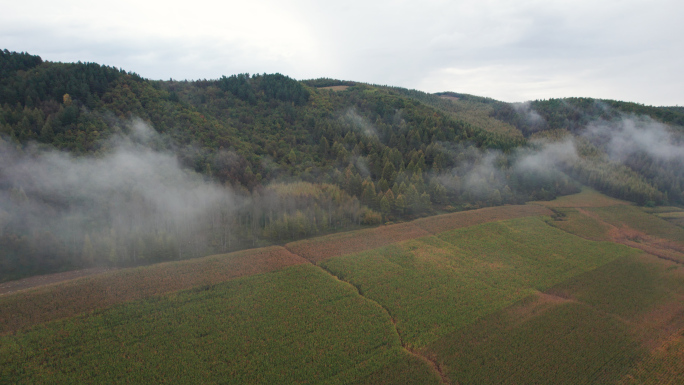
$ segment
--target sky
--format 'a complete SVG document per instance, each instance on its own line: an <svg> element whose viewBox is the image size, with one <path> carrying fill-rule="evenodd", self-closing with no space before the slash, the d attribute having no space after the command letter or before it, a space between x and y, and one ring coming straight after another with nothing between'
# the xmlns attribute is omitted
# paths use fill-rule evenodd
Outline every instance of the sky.
<svg viewBox="0 0 684 385"><path fill-rule="evenodd" d="M68 62L94 62L122 68L150 79L214 79L239 73L281 73L300 80L323 77L411 88L429 92L452 91L490 97L507 102L578 96L623 100L652 105L684 105L684 22L684 3L680 0L507 1L501 0L456 1L353 0L329 2L307 0L193 1L130 1L103 2L79 0L0 0L0 49L40 55L44 60Z"/></svg>

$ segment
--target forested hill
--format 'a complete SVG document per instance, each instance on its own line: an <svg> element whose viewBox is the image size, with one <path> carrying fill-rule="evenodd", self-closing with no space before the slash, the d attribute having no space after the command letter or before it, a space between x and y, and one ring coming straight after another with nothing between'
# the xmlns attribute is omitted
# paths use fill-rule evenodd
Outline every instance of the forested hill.
<svg viewBox="0 0 684 385"><path fill-rule="evenodd" d="M429 94L413 90L328 79L298 81L280 74L239 74L212 80L184 81L152 81L125 70L92 63L53 63L31 54L0 51L0 211L1 280L37 271L97 264L131 264L188 257L272 243L367 224L404 220L432 213L544 199L578 191L583 183L614 196L643 204L684 203L682 167L678 167L684 111L676 107L650 107L632 103L582 98L560 99L514 104L458 93ZM666 143L671 156L661 157L651 150ZM647 135L649 148L638 144L645 141L639 135Z"/></svg>

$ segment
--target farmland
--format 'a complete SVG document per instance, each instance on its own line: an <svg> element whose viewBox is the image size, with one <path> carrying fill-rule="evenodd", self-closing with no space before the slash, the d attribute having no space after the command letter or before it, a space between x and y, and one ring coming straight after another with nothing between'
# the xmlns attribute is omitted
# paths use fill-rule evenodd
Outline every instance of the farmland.
<svg viewBox="0 0 684 385"><path fill-rule="evenodd" d="M534 202L544 206L553 208L562 207L584 208L591 207L600 207L621 206L628 205L628 202L609 197L598 192L590 188L584 187L580 193L564 196L551 201Z"/></svg>
<svg viewBox="0 0 684 385"><path fill-rule="evenodd" d="M681 229L659 216L677 210L650 211L586 190L574 196L522 206L503 206L418 219L414 221L309 239L272 247L110 272L0 296L0 382L44 383L67 382L286 383L414 383L507 384L534 383L585 384L596 383L682 383L681 358L684 353L684 268L679 262Z"/></svg>
<svg viewBox="0 0 684 385"><path fill-rule="evenodd" d="M676 341L668 346L673 355L664 353L659 347L684 327L684 277L675 264L645 255L630 255L616 260L516 303L442 339L429 347L442 361L442 366L451 377L463 383L557 383L580 384L616 382L619 378L628 379L634 364L645 358L644 365L635 371L642 374L655 372L654 367L681 354ZM651 349L656 349L653 358L649 358Z"/></svg>
<svg viewBox="0 0 684 385"><path fill-rule="evenodd" d="M437 379L425 364L403 350L386 314L379 306L360 297L353 288L334 279L312 265L299 265L271 273L235 279L222 284L180 292L172 295L132 302L88 315L51 323L23 332L3 337L0 352L1 377L7 382L56 383L73 382L77 383L127 381L153 383L168 381L188 383L228 382L233 383L346 383L360 381L378 371L396 371L415 383L436 383Z"/></svg>
<svg viewBox="0 0 684 385"><path fill-rule="evenodd" d="M535 205L520 205L518 206L507 206L446 214L415 220L411 222L390 225L371 229L334 234L329 236L294 242L287 244L286 249L315 263L333 257L381 247L405 240L418 238L453 229L471 226L488 222L529 216L550 215L551 211Z"/></svg>
<svg viewBox="0 0 684 385"><path fill-rule="evenodd" d="M682 373L684 373L684 334L681 334L669 341L656 351L648 358L642 362L618 383L622 385L642 384L665 385L674 385L682 383Z"/></svg>
<svg viewBox="0 0 684 385"><path fill-rule="evenodd" d="M684 226L684 210L674 207L664 207L663 209L653 213L657 217L679 226Z"/></svg>
<svg viewBox="0 0 684 385"><path fill-rule="evenodd" d="M587 241L553 228L537 217L529 217L468 227L399 243L376 249L329 259L320 263L326 270L356 286L363 295L383 305L395 319L399 332L409 346L420 348L457 329L468 325L484 315L492 313L540 290L544 290L573 276L596 268L617 258L633 254L633 250L619 245Z"/></svg>
<svg viewBox="0 0 684 385"><path fill-rule="evenodd" d="M107 308L116 304L194 287L215 284L233 278L276 270L290 265L307 262L279 247L271 247L185 261L160 264L132 269L127 269L79 279L55 285L17 293L13 295L0 296L0 335L37 324L94 310Z"/></svg>
<svg viewBox="0 0 684 385"><path fill-rule="evenodd" d="M619 227L629 227L645 234L658 237L680 243L684 243L684 229L665 220L655 215L651 215L645 212L641 208L634 206L628 206L618 207L613 206L609 207L598 207L589 209L588 211L596 213L600 218L613 225Z"/></svg>

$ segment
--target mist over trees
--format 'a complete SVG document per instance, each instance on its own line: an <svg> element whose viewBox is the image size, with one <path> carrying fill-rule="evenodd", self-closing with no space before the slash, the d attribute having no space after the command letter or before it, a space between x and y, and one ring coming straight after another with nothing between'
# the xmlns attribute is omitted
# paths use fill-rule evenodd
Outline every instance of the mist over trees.
<svg viewBox="0 0 684 385"><path fill-rule="evenodd" d="M611 195L643 204L684 203L681 147L684 113L678 109L649 107L630 103L579 98L513 104L457 93L427 94L419 91L327 79L297 81L281 74L238 74L214 80L180 81L150 81L128 71L91 63L50 63L30 54L0 51L0 195L0 281L40 272L95 265L130 265L185 258L283 242L326 232L407 219L442 212L547 199L579 191L582 183ZM348 86L343 92L319 87Z"/></svg>

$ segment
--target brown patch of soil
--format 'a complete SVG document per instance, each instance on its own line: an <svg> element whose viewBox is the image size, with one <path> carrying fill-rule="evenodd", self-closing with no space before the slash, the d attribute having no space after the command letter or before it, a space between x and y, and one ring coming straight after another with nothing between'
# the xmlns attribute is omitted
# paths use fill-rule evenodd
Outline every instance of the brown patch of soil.
<svg viewBox="0 0 684 385"><path fill-rule="evenodd" d="M95 268L91 268L71 271L44 275L36 276L13 281L6 282L0 284L0 295L7 294L35 287L48 285L70 280L83 277L107 272L117 270L116 268L97 267Z"/></svg>

